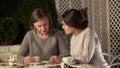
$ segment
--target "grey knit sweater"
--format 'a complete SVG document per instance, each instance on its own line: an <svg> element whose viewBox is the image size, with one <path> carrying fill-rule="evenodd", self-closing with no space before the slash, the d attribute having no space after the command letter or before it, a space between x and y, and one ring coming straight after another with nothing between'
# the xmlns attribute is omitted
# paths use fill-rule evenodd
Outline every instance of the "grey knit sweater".
<svg viewBox="0 0 120 68"><path fill-rule="evenodd" d="M45 40L39 38L34 31L31 31L33 30L27 32L23 40L18 53L18 62L22 64L23 64L23 60L25 56L29 55L34 56L39 56L41 60L48 60L51 56L56 55L63 57L64 56L69 56L70 54L70 49L69 45L67 41L59 31L54 29L51 29L49 33L49 37L47 39L43 39Z"/></svg>

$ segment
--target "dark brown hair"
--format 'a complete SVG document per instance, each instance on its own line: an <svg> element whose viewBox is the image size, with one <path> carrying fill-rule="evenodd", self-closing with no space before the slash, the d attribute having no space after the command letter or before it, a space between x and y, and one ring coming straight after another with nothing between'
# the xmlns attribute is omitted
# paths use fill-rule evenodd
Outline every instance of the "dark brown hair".
<svg viewBox="0 0 120 68"><path fill-rule="evenodd" d="M47 12L42 8L39 8L35 9L32 13L32 14L30 18L30 23L31 29L34 29L34 25L33 24L41 19L45 17L47 17L49 21L49 26L51 23L51 19Z"/></svg>
<svg viewBox="0 0 120 68"><path fill-rule="evenodd" d="M85 19L85 15L84 17L79 10L73 9L69 9L71 10L67 10L63 13L62 18L62 19L65 23L66 24L71 27L73 27L77 29L83 29L87 28L88 24L88 21L86 17Z"/></svg>

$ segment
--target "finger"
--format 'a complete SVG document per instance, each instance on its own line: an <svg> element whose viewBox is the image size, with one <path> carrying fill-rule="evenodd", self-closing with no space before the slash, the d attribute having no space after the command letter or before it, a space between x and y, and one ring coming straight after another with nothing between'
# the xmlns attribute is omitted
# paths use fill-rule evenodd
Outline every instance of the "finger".
<svg viewBox="0 0 120 68"><path fill-rule="evenodd" d="M11 59L11 55L9 58Z"/></svg>
<svg viewBox="0 0 120 68"><path fill-rule="evenodd" d="M52 64L53 63L51 59L48 61L48 64Z"/></svg>
<svg viewBox="0 0 120 68"><path fill-rule="evenodd" d="M54 64L54 62L53 61L49 61L48 64Z"/></svg>
<svg viewBox="0 0 120 68"><path fill-rule="evenodd" d="M35 62L35 58L34 57L30 57L29 60L31 62Z"/></svg>
<svg viewBox="0 0 120 68"><path fill-rule="evenodd" d="M24 62L25 64L29 63L29 58L27 57L25 57Z"/></svg>

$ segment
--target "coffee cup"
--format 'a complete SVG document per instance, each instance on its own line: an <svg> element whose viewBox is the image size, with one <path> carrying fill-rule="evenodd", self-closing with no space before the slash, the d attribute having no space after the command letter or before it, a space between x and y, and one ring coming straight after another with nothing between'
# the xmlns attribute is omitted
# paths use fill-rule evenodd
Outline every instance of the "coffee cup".
<svg viewBox="0 0 120 68"><path fill-rule="evenodd" d="M70 56L68 57L64 57L62 58L62 62L68 64L68 65L73 64L74 64L74 58Z"/></svg>
<svg viewBox="0 0 120 68"><path fill-rule="evenodd" d="M40 62L40 57L38 56L34 56L35 62Z"/></svg>
<svg viewBox="0 0 120 68"><path fill-rule="evenodd" d="M9 65L15 66L13 65L17 65L17 59L16 55L11 55L11 57L10 55L8 59Z"/></svg>

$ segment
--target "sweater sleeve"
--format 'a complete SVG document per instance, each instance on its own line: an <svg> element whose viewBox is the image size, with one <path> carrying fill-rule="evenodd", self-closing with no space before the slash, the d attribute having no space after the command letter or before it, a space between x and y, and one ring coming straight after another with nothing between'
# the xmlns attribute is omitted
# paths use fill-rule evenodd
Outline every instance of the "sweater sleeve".
<svg viewBox="0 0 120 68"><path fill-rule="evenodd" d="M91 34L93 33L88 31L85 35L84 35L82 44L79 45L82 45L82 50L80 50L81 52L82 53L78 56L74 58L78 59L80 62L81 63L89 63L91 60L95 51L95 41L94 34Z"/></svg>
<svg viewBox="0 0 120 68"><path fill-rule="evenodd" d="M18 63L23 64L24 57L28 54L29 50L29 44L28 40L29 32L27 32L23 40L19 49L18 56L17 57L18 59Z"/></svg>
<svg viewBox="0 0 120 68"><path fill-rule="evenodd" d="M69 56L70 56L70 47L68 39L64 37L62 33L59 31L57 32L58 44L58 49L60 54L59 55L60 57Z"/></svg>

